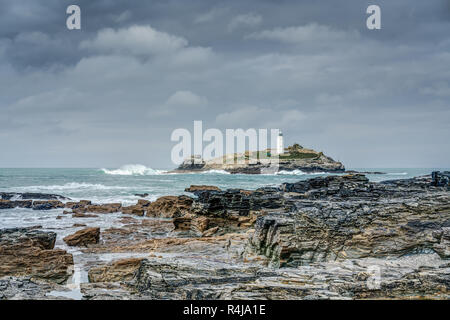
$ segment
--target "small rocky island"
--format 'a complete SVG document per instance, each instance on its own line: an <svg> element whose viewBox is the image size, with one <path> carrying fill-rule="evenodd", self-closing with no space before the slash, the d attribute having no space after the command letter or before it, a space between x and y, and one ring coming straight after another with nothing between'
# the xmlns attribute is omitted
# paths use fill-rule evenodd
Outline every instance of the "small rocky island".
<svg viewBox="0 0 450 320"><path fill-rule="evenodd" d="M310 149L304 148L298 144L286 148L283 153L278 154L270 150L255 152L236 153L227 155L209 160L204 160L197 156L193 156L187 159L175 170L170 173L186 173L207 171L214 170L222 170L234 174L267 174L274 173L278 171L289 171L300 170L305 173L320 172L336 173L345 171L344 165L340 162L338 162L320 152Z"/></svg>
<svg viewBox="0 0 450 320"><path fill-rule="evenodd" d="M69 219L76 229L62 239L69 247L79 250L76 259L68 250L54 247L59 231L41 230L41 226L0 230L0 299L59 299L63 293L74 289L73 270L86 272L88 278L76 287L81 299L375 299L382 298L405 299L450 299L450 172L434 172L428 176L376 183L359 174L322 177L253 190L230 189L222 190L215 186L191 186L185 191L193 195L165 196L153 202L141 200L135 205L126 207L119 204L94 204L87 200L75 202L57 195L1 193L0 209L22 207L41 212L48 210L65 210L57 219ZM93 217L105 219L112 215L118 215L112 227L102 228L88 226ZM98 258L103 254L119 257L109 262Z"/></svg>

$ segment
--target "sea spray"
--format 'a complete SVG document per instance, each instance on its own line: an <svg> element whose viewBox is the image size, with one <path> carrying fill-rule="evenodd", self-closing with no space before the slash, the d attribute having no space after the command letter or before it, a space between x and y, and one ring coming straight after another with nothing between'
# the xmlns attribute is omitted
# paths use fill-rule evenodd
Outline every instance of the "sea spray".
<svg viewBox="0 0 450 320"><path fill-rule="evenodd" d="M138 164L130 164L122 166L120 168L116 169L111 169L113 170L102 168L101 171L102 171L106 174L113 175L156 175L164 173L166 171L160 170L155 170L146 166Z"/></svg>

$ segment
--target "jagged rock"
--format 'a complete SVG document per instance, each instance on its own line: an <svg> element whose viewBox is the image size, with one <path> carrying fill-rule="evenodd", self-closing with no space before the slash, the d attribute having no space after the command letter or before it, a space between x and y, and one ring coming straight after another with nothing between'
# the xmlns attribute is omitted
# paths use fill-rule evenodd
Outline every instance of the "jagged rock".
<svg viewBox="0 0 450 320"><path fill-rule="evenodd" d="M140 266L142 258L129 258L115 261L107 265L96 267L91 268L88 273L89 282L93 283L98 282L120 282L127 281L131 280L136 272Z"/></svg>
<svg viewBox="0 0 450 320"><path fill-rule="evenodd" d="M283 184L282 189L292 193L285 193L286 201L294 205L291 211L286 213L274 213L259 217L255 225L255 232L250 240L248 249L268 257L273 265L292 266L303 265L318 261L329 261L370 257L396 257L425 250L445 251L437 245L440 240L432 236L450 225L450 193L438 190L430 193L431 182L420 178L407 182L370 183L361 175L317 178L292 184ZM448 245L444 240L443 247Z"/></svg>
<svg viewBox="0 0 450 320"><path fill-rule="evenodd" d="M65 241L67 245L72 246L84 246L86 247L91 244L95 244L99 242L100 236L100 228L86 228L81 230L80 230L71 235L68 236L63 239Z"/></svg>
<svg viewBox="0 0 450 320"><path fill-rule="evenodd" d="M46 232L30 228L14 228L12 229L4 229L0 230L0 277L5 276L29 276L33 278L60 283L64 282L71 275L73 266L73 259L72 255L61 249L54 249L56 234L53 232Z"/></svg>
<svg viewBox="0 0 450 320"><path fill-rule="evenodd" d="M143 296L149 299L217 299L238 300L268 299L272 300L313 299L384 299L388 298L403 299L448 299L450 284L450 264L446 264L429 253L392 260L367 258L358 260L351 260L316 263L298 268L271 269L250 264L241 264L225 265L210 261L195 263L186 259L144 259L130 284Z"/></svg>
<svg viewBox="0 0 450 320"><path fill-rule="evenodd" d="M191 206L193 202L192 198L185 196L165 196L159 198L148 206L146 215L151 217L155 217L172 218L179 217L190 212Z"/></svg>
<svg viewBox="0 0 450 320"><path fill-rule="evenodd" d="M277 189L273 188L266 188L264 189L258 189L254 192L250 192L245 190L235 189L229 189L225 191L207 191L200 193L192 206L192 212L199 215L224 218L233 216L249 216L252 211L258 211L264 209L282 209L285 203L284 199Z"/></svg>

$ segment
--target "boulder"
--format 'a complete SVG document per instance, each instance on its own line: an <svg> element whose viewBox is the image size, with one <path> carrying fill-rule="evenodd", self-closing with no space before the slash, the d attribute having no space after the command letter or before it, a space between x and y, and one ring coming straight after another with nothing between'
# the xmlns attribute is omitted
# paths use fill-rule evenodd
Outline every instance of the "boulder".
<svg viewBox="0 0 450 320"><path fill-rule="evenodd" d="M54 248L56 237L56 233L52 232L46 232L31 228L0 229L0 277L5 276L29 276L33 278L59 283L65 282L72 273L73 267L73 259L72 255L63 250Z"/></svg>
<svg viewBox="0 0 450 320"><path fill-rule="evenodd" d="M193 202L192 198L185 196L165 196L159 198L155 201L150 204L147 208L147 213L146 215L151 217L172 218L179 217L190 212L191 206Z"/></svg>
<svg viewBox="0 0 450 320"><path fill-rule="evenodd" d="M87 228L80 230L71 235L67 236L63 239L66 243L67 245L72 246L82 246L86 247L90 245L91 244L96 244L99 242L100 236L100 228Z"/></svg>

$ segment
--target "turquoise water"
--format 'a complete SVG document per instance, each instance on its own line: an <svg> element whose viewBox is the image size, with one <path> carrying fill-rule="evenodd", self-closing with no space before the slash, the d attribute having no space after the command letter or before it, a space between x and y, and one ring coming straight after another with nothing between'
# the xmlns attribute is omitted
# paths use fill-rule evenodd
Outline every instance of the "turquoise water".
<svg viewBox="0 0 450 320"><path fill-rule="evenodd" d="M214 185L224 188L233 188L254 189L264 186L275 186L285 182L293 182L319 176L328 175L324 173L305 174L300 171L292 173L279 173L275 175L233 175L218 171L193 174L168 174L164 171L151 169L140 165L130 165L117 169L0 169L0 191L15 192L31 192L54 193L69 197L75 200L86 199L99 203L112 202L121 202L125 204L135 203L139 198L135 193L149 193L147 199L152 200L164 195L176 195L184 193L184 189L192 184L201 185ZM400 179L429 174L434 170L446 170L444 169L422 168L423 169L391 168L378 169L368 168L356 168L352 170L367 171L379 171L387 173L382 175L367 175L370 180L377 181L392 179Z"/></svg>

